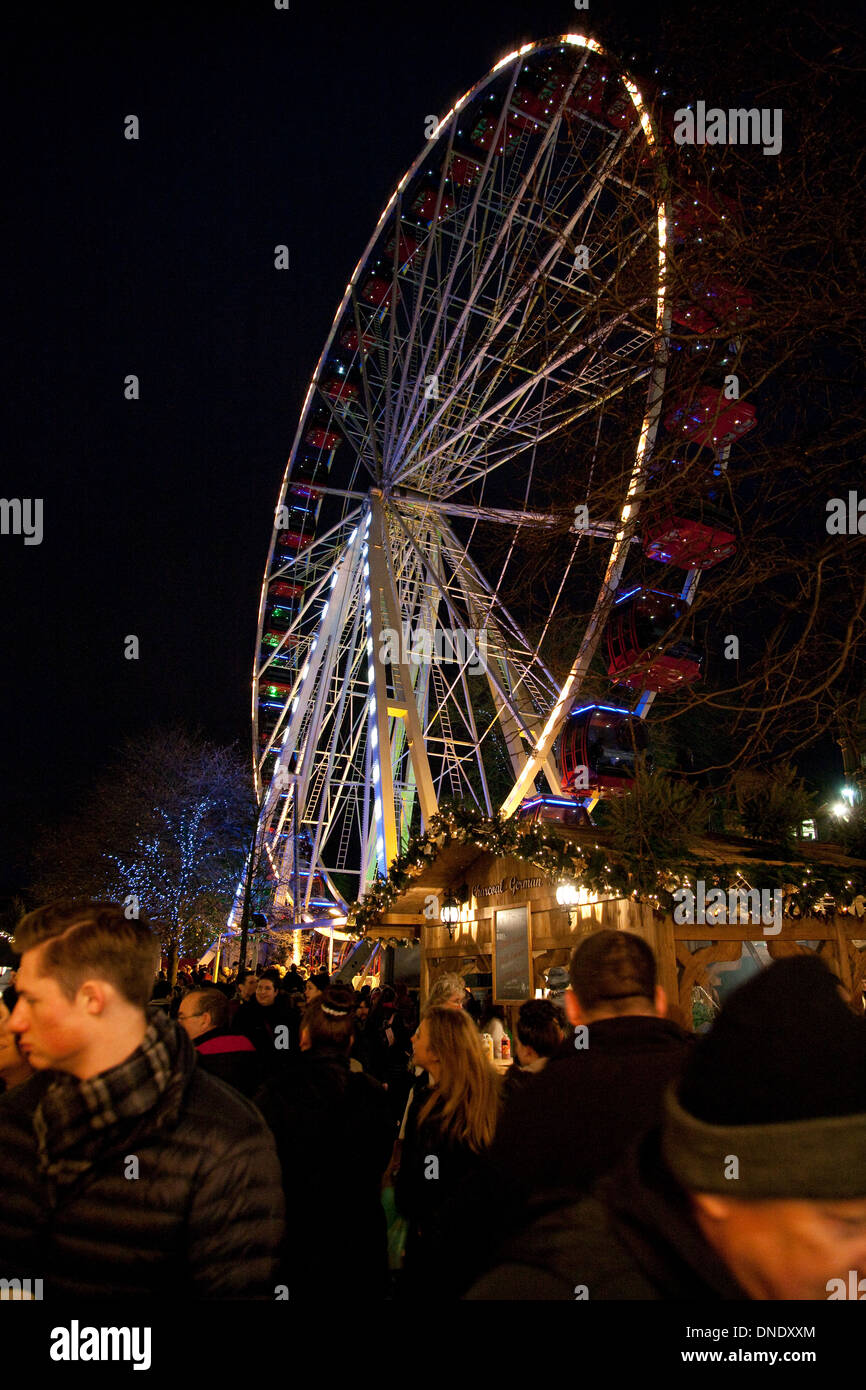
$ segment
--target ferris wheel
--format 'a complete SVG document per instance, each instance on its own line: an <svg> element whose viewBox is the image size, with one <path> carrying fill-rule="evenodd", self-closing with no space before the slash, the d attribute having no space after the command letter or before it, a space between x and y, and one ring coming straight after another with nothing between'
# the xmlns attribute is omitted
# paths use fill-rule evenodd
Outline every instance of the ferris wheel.
<svg viewBox="0 0 866 1390"><path fill-rule="evenodd" d="M471 801L486 813L510 815L540 788L562 794L569 759L554 762L554 743L570 718L615 605L644 495L665 392L671 312L665 280L671 210L664 202L660 141L643 94L594 39L572 34L526 46L504 58L432 128L422 152L396 186L350 279L310 383L283 479L261 597L252 698L256 786L262 805L260 830L281 904L315 909L316 900L345 904L388 868L413 829L426 826L444 800ZM568 607L577 586L590 593L587 622L566 676L553 656L557 612ZM534 553L551 597L543 620L526 624L514 595L516 567ZM564 473L580 487L601 484L617 502L607 518L556 513ZM705 400L697 423L720 458L740 427ZM711 541L691 554L686 592L722 541L710 526ZM584 743L604 716L595 705L579 731ZM636 719L648 709L654 690L637 684ZM582 746L572 733L559 740L575 764ZM673 427L694 417L695 402L685 403ZM681 526L670 545L685 545Z"/></svg>

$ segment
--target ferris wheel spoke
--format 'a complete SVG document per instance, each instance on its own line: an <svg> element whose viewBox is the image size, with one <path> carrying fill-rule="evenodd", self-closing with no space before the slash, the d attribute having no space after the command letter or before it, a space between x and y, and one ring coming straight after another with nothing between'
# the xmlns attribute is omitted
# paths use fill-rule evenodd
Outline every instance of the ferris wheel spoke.
<svg viewBox="0 0 866 1390"><path fill-rule="evenodd" d="M460 467L450 474L447 480L448 494L452 496L466 487L485 480L492 472L517 458L529 448L555 436L568 426L574 424L583 417L597 412L600 408L651 373L652 367L648 366L638 373L623 380L619 386L610 388L603 393L578 407L570 409L537 435L531 435L526 431L527 437L517 444L506 435L506 440L500 452L494 452L486 441L482 442L472 455L466 456L461 462ZM519 438L524 431L516 429L512 432ZM526 416L528 422L533 416Z"/></svg>
<svg viewBox="0 0 866 1390"><path fill-rule="evenodd" d="M502 135L507 116L508 104L508 98L503 104L473 200L466 215L452 260L452 267L444 286L437 294L438 303L432 324L427 331L427 346L422 351L408 399L406 398L410 361L407 354L399 387L399 397L403 419L409 421L408 429L412 428L411 412L417 403L418 393L438 337L447 307L453 304L454 283L468 238L481 204L481 197L494 163L494 152ZM410 340L414 341L419 332L424 287L430 269L435 239L431 236L424 263L410 333ZM507 221L489 251L482 267L475 278L472 294L477 295L495 263L496 250L507 229ZM444 195L446 177L457 123L452 123L448 149L442 165L434 224ZM528 185L534 169L543 156L553 130L552 122L551 128L524 179L524 184ZM454 327L454 334L459 335L465 318L472 305L471 296ZM404 424L401 438L395 441L395 451L402 448L407 429ZM437 371L445 365L450 349L446 348L437 365ZM514 71L508 91L509 99L517 80L518 69Z"/></svg>
<svg viewBox="0 0 866 1390"><path fill-rule="evenodd" d="M602 344L615 330L631 316L627 309L612 322L604 325L570 349L561 353L528 380L520 383L503 397L472 420L456 430L452 437L431 449L423 458L425 468L446 452L450 452L463 440L475 439L481 432L481 427L487 426L487 432L481 435L480 448L487 450L490 445L490 437L497 429L510 430L514 425L509 411L521 403L525 403L532 393L542 386L568 362L596 343ZM404 483L414 475L409 465L396 476L395 482ZM567 384L560 384L560 391L567 395L573 388ZM594 402L590 401L583 409L593 409ZM555 427L551 427L547 434L556 433ZM628 384L628 379L618 390Z"/></svg>
<svg viewBox="0 0 866 1390"><path fill-rule="evenodd" d="M460 306L460 311L437 362L437 373L443 371L453 350L465 331L469 316L489 281L499 281L499 291L493 298L498 303L501 291L501 279L506 261L502 251L522 201L545 158L553 148L559 131L561 112L579 76L582 64L562 95L559 112L551 119L540 146L523 176L516 194L510 201L510 207L500 224L467 296ZM405 412L406 422L394 452L404 455L406 442L417 421L418 395L423 374L439 332L445 304L453 302L451 297L459 258L472 218L481 204L481 195L491 163L489 155L460 240L445 293L441 297L422 362L422 369L417 375ZM519 69L515 67L507 98L502 104L499 121L490 144L491 156L501 136L510 98L517 80ZM437 426L438 420L435 414L427 429ZM401 389L405 390L405 371ZM443 162L443 176L448 164ZM456 126L452 125L451 142Z"/></svg>
<svg viewBox="0 0 866 1390"><path fill-rule="evenodd" d="M570 236L578 222L601 191L607 168L614 162L615 152L614 148L594 178L590 191L583 198L577 210L573 213L559 237L555 238L525 279L517 288L509 304L494 317L489 318L487 332L453 384L453 389L458 390L465 386L482 358L497 338L503 335L512 317L530 295L549 267L561 254L562 240ZM406 449L407 435L417 420L417 414L408 421L400 441L400 455L409 460L422 448L431 431L439 425L444 412L444 403L418 432L410 449ZM448 344L440 359L440 367L444 367L452 349L467 319L470 308L477 297L479 286L474 286L470 297L458 318ZM513 209L504 225L494 246L495 250L514 216Z"/></svg>
<svg viewBox="0 0 866 1390"><path fill-rule="evenodd" d="M494 661L485 661L487 679L494 693L528 739L539 719L537 712L528 713L525 701L518 703L507 685L512 674L503 658L508 645L502 638L493 614L495 599L487 590L485 597L491 599L486 604L471 592L469 576L475 577L476 572L454 536L449 537L451 555L459 569L451 583L444 574L436 571L406 527L403 518L397 515L398 522L405 532L421 563L429 570L430 579L446 603L451 621L464 630L485 631L489 651L490 635L494 634ZM539 710L546 708L556 688L556 683L544 667L539 668L548 679L549 687L537 702ZM453 596L455 589L466 604L466 613L470 621L456 608ZM529 672L525 671L515 685L530 688ZM497 605L518 635L519 630L501 605ZM499 677L493 667L498 660L504 664ZM528 654L530 646L520 634L523 648ZM537 682L537 673L533 673L532 680ZM463 663L464 669L469 664L468 660Z"/></svg>

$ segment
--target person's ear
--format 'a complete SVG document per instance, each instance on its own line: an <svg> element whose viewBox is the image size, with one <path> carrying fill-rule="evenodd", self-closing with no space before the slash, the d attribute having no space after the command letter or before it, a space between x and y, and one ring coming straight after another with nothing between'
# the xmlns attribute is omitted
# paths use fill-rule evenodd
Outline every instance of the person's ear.
<svg viewBox="0 0 866 1390"><path fill-rule="evenodd" d="M661 1018L667 1017L668 1007L668 998L666 992L660 984L656 986L654 998L655 1009L658 1016Z"/></svg>
<svg viewBox="0 0 866 1390"><path fill-rule="evenodd" d="M79 990L77 998L85 1012L94 1016L103 1013L107 1002L107 994L103 981L84 981Z"/></svg>
<svg viewBox="0 0 866 1390"><path fill-rule="evenodd" d="M564 998L566 1012L569 1022L575 1026L580 1025L584 1020L579 1002L572 988L567 987Z"/></svg>

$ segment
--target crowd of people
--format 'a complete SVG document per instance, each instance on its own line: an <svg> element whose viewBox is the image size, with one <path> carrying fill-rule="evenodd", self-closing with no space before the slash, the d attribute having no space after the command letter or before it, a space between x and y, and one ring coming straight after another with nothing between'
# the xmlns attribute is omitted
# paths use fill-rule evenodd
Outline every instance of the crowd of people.
<svg viewBox="0 0 866 1390"><path fill-rule="evenodd" d="M649 944L631 932L598 931L582 939L548 998L527 1000L517 1012L511 1039L505 1012L490 1000L481 1010L458 974L442 975L419 1002L404 985L355 989L320 973L272 967L217 983L198 971L167 981L154 932L113 904L44 907L23 917L14 937L20 964L0 1006L0 1277L43 1279L47 1296L316 1300L335 1281L372 1300L825 1299L852 1270L866 1277L866 1025L824 962L803 956L777 961L735 991L704 1038L672 1020Z"/></svg>

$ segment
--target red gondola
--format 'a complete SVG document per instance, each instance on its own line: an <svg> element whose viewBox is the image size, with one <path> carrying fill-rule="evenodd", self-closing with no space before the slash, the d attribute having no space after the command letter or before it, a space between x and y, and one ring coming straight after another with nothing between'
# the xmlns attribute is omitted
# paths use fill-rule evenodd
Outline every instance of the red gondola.
<svg viewBox="0 0 866 1390"><path fill-rule="evenodd" d="M291 693L292 685L282 680L274 679L267 675L260 678L259 683L259 690L260 698L272 699L287 698Z"/></svg>
<svg viewBox="0 0 866 1390"><path fill-rule="evenodd" d="M701 445L718 449L739 440L757 424L757 412L751 404L737 400L727 400L722 391L712 387L701 387L687 397L676 402L664 421L666 429L673 433L678 433Z"/></svg>
<svg viewBox="0 0 866 1390"><path fill-rule="evenodd" d="M276 532L276 548L285 551L298 551L310 543L312 537L303 533L281 529Z"/></svg>
<svg viewBox="0 0 866 1390"><path fill-rule="evenodd" d="M540 795L524 800L519 807L517 813L517 820L524 824L558 824L591 829L593 823L586 808L577 799Z"/></svg>
<svg viewBox="0 0 866 1390"><path fill-rule="evenodd" d="M322 495L321 490L315 487L311 480L301 477L297 477L290 482L288 491L296 497L311 500L319 500Z"/></svg>
<svg viewBox="0 0 866 1390"><path fill-rule="evenodd" d="M325 379L322 386L323 392L333 400L347 403L358 399L360 393L358 385L338 375L334 375Z"/></svg>
<svg viewBox="0 0 866 1390"><path fill-rule="evenodd" d="M268 601L278 598L290 600L302 597L304 590L304 585L291 583L283 580L277 580L271 582L268 588Z"/></svg>
<svg viewBox="0 0 866 1390"><path fill-rule="evenodd" d="M736 535L721 525L714 525L688 517L675 516L666 524L652 526L647 529L644 544L644 552L648 558L686 570L707 569L729 558L736 552Z"/></svg>
<svg viewBox="0 0 866 1390"><path fill-rule="evenodd" d="M681 641L665 649L664 638L671 627L681 616L686 606L674 593L639 587L617 599L606 633L608 656L608 674L613 681L634 690L649 690L658 693L666 693L692 685L701 676L701 656L688 642ZM620 674L632 667L636 667L624 676Z"/></svg>
<svg viewBox="0 0 866 1390"><path fill-rule="evenodd" d="M497 119L492 117L482 117L473 129L470 138L471 144L477 148L486 151L490 150L495 139L497 127L499 123ZM519 138L514 121L506 124L495 150L499 154L509 154Z"/></svg>
<svg viewBox="0 0 866 1390"><path fill-rule="evenodd" d="M389 306L392 287L391 281L373 273L364 283L361 289L361 298L367 303L378 307L383 305Z"/></svg>
<svg viewBox="0 0 866 1390"><path fill-rule="evenodd" d="M271 648L275 648L281 645L285 648L296 645L299 639L296 633L288 637L286 635L286 629L280 628L271 628L263 633L262 643L263 647Z"/></svg>
<svg viewBox="0 0 866 1390"><path fill-rule="evenodd" d="M674 242L682 243L694 234L699 237L704 233L714 233L735 223L738 209L736 203L730 198L707 187L694 186L678 197L672 205L672 229Z"/></svg>
<svg viewBox="0 0 866 1390"><path fill-rule="evenodd" d="M342 347L353 353L357 351L360 347L362 354L366 356L373 348L376 342L375 335L371 333L364 333L359 336L357 330L352 326L344 330L341 335L339 341Z"/></svg>
<svg viewBox="0 0 866 1390"><path fill-rule="evenodd" d="M569 109L601 116L609 88L610 75L607 68L600 65L587 62L578 78L569 101Z"/></svg>
<svg viewBox="0 0 866 1390"><path fill-rule="evenodd" d="M516 110L509 119L517 129L536 130L540 122L548 122L566 84L562 76L549 70L532 78L526 76L516 85L512 98L512 105Z"/></svg>
<svg viewBox="0 0 866 1390"><path fill-rule="evenodd" d="M648 731L642 721L625 708L599 705L590 705L571 712L560 736L558 753L562 792L577 794L584 791L598 795L620 793L628 790L633 786L636 755L647 754L647 764L651 769L652 761L647 752L649 745Z"/></svg>
<svg viewBox="0 0 866 1390"><path fill-rule="evenodd" d="M695 286L688 292L688 297L674 302L671 313L673 322L698 334L717 332L720 327L735 328L737 319L752 308L753 298L747 291L722 280L711 280Z"/></svg>
<svg viewBox="0 0 866 1390"><path fill-rule="evenodd" d="M305 441L314 448L331 450L337 448L342 441L341 437L337 432L329 430L321 426L314 426L305 433ZM310 491L305 495L311 495Z"/></svg>
<svg viewBox="0 0 866 1390"><path fill-rule="evenodd" d="M480 176L482 166L479 162L463 155L454 154L449 169L449 176L453 183L460 187L471 187L476 184Z"/></svg>
<svg viewBox="0 0 866 1390"><path fill-rule="evenodd" d="M436 214L436 207L439 200L439 193L438 186L423 188L412 204L412 209L420 220L431 222ZM441 220L454 210L455 203L454 198L447 191L443 191L437 220Z"/></svg>
<svg viewBox="0 0 866 1390"><path fill-rule="evenodd" d="M689 496L671 495L662 488L659 495L650 494L640 511L644 552L648 558L686 570L710 568L734 555L738 542L728 512L716 502L718 479L700 466L694 476L689 477L690 487ZM674 474L683 464L674 459L668 467Z"/></svg>
<svg viewBox="0 0 866 1390"><path fill-rule="evenodd" d="M411 263L418 251L420 244L417 239L404 231L400 231L399 240L393 235L386 244L386 252L393 259L395 247L397 244L398 268L403 270Z"/></svg>
<svg viewBox="0 0 866 1390"><path fill-rule="evenodd" d="M287 631L295 616L295 611L292 607L285 604L276 604L269 610L268 621L274 631L279 632Z"/></svg>
<svg viewBox="0 0 866 1390"><path fill-rule="evenodd" d="M636 124L638 118L634 103L630 95L620 82L613 87L612 92L604 108L603 116L606 121L618 129L624 130L629 129Z"/></svg>

